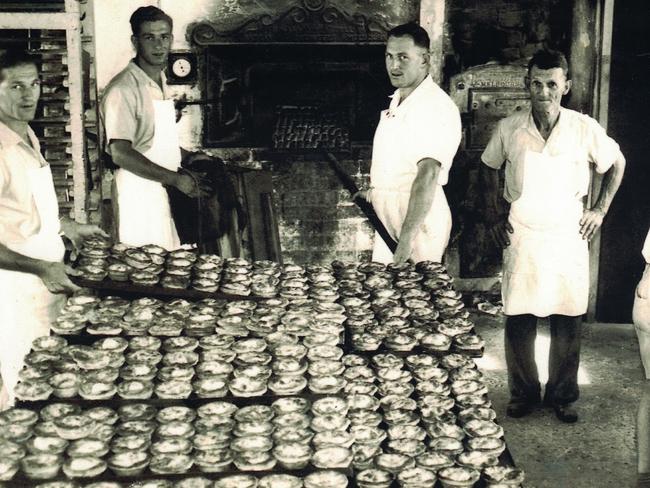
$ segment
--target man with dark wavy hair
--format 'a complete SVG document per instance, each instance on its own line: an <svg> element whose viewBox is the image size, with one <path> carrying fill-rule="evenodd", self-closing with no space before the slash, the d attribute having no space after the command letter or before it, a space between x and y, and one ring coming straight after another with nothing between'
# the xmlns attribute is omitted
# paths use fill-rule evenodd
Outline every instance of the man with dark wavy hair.
<svg viewBox="0 0 650 488"><path fill-rule="evenodd" d="M554 409L559 421L576 422L579 417L573 405L579 395L577 379L579 362L582 315L587 312L589 285L589 265L588 242L600 227L622 179L625 161L618 145L595 120L588 116L561 106L562 97L572 89L568 63L564 55L557 51L541 50L530 59L525 81L531 101L531 110L518 112L500 121L482 155L486 180L486 204L493 238L504 249L502 293L505 316L505 347L511 398L507 410L508 416L519 417L529 414L539 401L541 388L534 356L537 318L549 316L551 336L548 380L543 402ZM585 204L592 168L604 175L602 188L590 208ZM505 186L503 198L510 207L507 219L498 214L499 169L505 165Z"/></svg>
<svg viewBox="0 0 650 488"><path fill-rule="evenodd" d="M0 370L3 382L0 409L12 405L19 372L35 338L49 334L49 328L65 298L64 294L71 294L79 288L70 281L63 263L64 247L61 235L65 234L77 246L87 237L99 235L106 236L97 226L77 224L67 217L59 219L59 209L50 167L41 154L39 142L28 123L34 119L40 95L41 84L38 69L38 58L24 51L15 49L0 52L0 338Z"/></svg>
<svg viewBox="0 0 650 488"><path fill-rule="evenodd" d="M180 247L180 240L171 214L169 200L165 186L174 187L190 197L206 196L208 192L201 179L187 171L179 172L182 157L189 155L179 144L174 103L169 94L164 73L173 38L172 31L173 21L166 13L154 6L139 7L130 18L132 33L131 40L137 55L107 86L100 106L109 152L119 169L115 172L113 199L117 224L117 236L120 241L130 245L156 244L170 250Z"/></svg>

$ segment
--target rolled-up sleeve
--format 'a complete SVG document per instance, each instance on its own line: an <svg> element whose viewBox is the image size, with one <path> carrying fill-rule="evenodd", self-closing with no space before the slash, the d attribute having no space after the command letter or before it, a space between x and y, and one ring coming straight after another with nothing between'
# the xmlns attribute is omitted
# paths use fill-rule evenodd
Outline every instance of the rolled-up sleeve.
<svg viewBox="0 0 650 488"><path fill-rule="evenodd" d="M115 139L121 139L128 140L132 142L136 142L137 120L137 116L136 111L137 103L135 91L131 90L127 90L119 86L115 86L108 90L104 95L101 106L103 119L106 135L106 140L109 142Z"/></svg>
<svg viewBox="0 0 650 488"><path fill-rule="evenodd" d="M18 145L14 145L6 149L0 148L0 243L8 247L11 243L21 242L39 231L41 223L39 213L34 201L31 187L27 175L29 168L38 168L41 163L35 156L37 152Z"/></svg>
<svg viewBox="0 0 650 488"><path fill-rule="evenodd" d="M608 136L604 128L595 120L590 117L585 117L588 132L587 137L588 156L590 161L594 164L597 172L601 174L606 172L614 163L618 159L622 156L619 144Z"/></svg>
<svg viewBox="0 0 650 488"><path fill-rule="evenodd" d="M503 124L501 120L497 125L486 147L481 156L482 162L493 169L499 169L503 164L507 158L505 148L503 129Z"/></svg>
<svg viewBox="0 0 650 488"><path fill-rule="evenodd" d="M449 170L459 146L462 132L460 116L455 106L446 109L444 114L440 114L439 111L430 110L420 110L420 116L412 119L409 124L409 144L412 160L417 162L427 158L432 158L439 162L444 170Z"/></svg>

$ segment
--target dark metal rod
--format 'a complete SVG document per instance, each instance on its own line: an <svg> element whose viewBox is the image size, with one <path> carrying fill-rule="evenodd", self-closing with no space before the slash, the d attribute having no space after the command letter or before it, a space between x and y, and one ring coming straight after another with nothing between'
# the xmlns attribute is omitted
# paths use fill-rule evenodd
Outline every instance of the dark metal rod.
<svg viewBox="0 0 650 488"><path fill-rule="evenodd" d="M373 227L386 244L393 254L397 248L397 241L394 240L379 218L376 214L371 204L365 200L357 197L353 200L367 218ZM336 157L331 153L327 151L326 155L330 165L339 179L345 189L349 191L351 195L355 195L359 190L353 179L344 171Z"/></svg>

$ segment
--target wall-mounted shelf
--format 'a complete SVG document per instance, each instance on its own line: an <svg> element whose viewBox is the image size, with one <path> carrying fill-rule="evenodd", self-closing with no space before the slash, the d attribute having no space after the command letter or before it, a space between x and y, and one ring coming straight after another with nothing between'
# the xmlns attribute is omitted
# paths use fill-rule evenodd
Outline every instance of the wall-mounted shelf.
<svg viewBox="0 0 650 488"><path fill-rule="evenodd" d="M54 164L58 161L52 161L53 165L60 174L55 174L59 179L68 177L68 169L72 168L72 179L71 190L59 195L61 212L66 212L72 208L75 221L86 222L88 218L89 185L85 160L83 93L81 19L78 0L62 0L57 1L13 2L1 5L0 30L13 30L27 33L24 39L20 37L10 37L13 42L24 41L27 45L37 43L38 47L34 52L49 61L55 56L61 58L61 62L67 66L66 73L49 73L58 77L64 76L63 80L53 85L45 85L41 104L64 105L63 112L54 117L44 117L34 122L35 126L40 125L46 126L61 125L63 129L60 134L55 134L50 130L45 130L41 142L44 152L50 143L60 145L63 139L67 140L67 159L71 164ZM49 88L56 90L56 94L50 93Z"/></svg>

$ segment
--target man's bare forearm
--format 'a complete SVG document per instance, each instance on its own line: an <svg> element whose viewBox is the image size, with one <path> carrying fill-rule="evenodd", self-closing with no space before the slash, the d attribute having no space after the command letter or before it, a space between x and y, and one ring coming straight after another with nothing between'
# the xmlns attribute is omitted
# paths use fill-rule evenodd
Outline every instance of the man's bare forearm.
<svg viewBox="0 0 650 488"><path fill-rule="evenodd" d="M405 240L413 241L431 208L434 200L438 178L441 166L439 162L433 159L428 158L419 162L418 167L418 173L412 185L409 200L407 211L402 227L399 239L400 241Z"/></svg>
<svg viewBox="0 0 650 488"><path fill-rule="evenodd" d="M53 263L46 261L32 258L16 252L8 248L2 244L0 244L0 268L11 271L16 271L28 273L36 275L40 277L43 273L47 266L51 265Z"/></svg>
<svg viewBox="0 0 650 488"><path fill-rule="evenodd" d="M176 186L178 183L179 173L164 168L152 162L143 155L131 147L130 141L115 140L110 142L110 147L113 159L116 165L137 175L143 178L159 182L168 186Z"/></svg>
<svg viewBox="0 0 650 488"><path fill-rule="evenodd" d="M496 218L499 212L499 204L498 200L499 196L499 170L491 168L484 164L480 165L479 173L481 181L481 186L483 189L483 199L486 211L490 217Z"/></svg>
<svg viewBox="0 0 650 488"><path fill-rule="evenodd" d="M621 184L625 168L626 162L622 154L614 163L610 169L604 174L600 191L598 196L592 209L602 211L605 215L608 211L613 199Z"/></svg>
<svg viewBox="0 0 650 488"><path fill-rule="evenodd" d="M504 248L510 245L510 240L508 234L513 232L512 226L505 217L503 202L500 198L499 189L499 170L490 167L482 163L479 168L479 175L482 191L482 195L484 206L484 210L483 215L485 219L484 223L494 243L500 248Z"/></svg>

